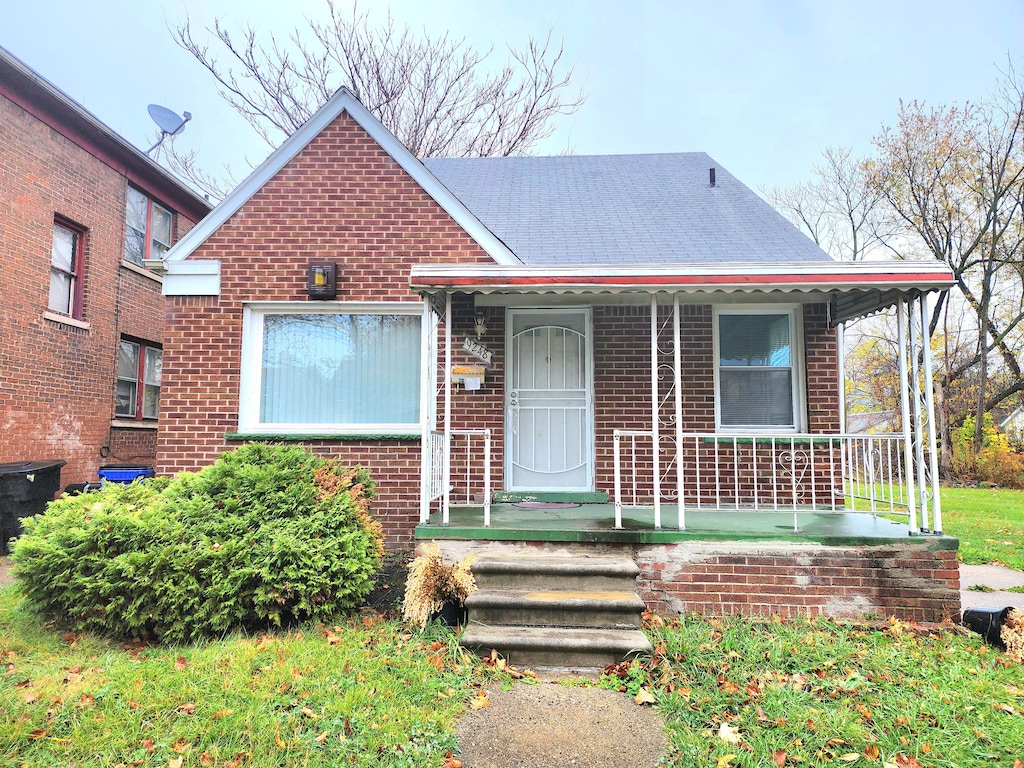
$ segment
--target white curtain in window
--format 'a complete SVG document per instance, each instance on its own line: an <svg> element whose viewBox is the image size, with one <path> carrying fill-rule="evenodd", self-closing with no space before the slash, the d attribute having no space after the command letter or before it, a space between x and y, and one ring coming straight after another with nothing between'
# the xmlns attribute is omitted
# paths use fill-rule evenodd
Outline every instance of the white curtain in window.
<svg viewBox="0 0 1024 768"><path fill-rule="evenodd" d="M325 314L269 314L264 316L260 408L260 424L415 424L419 422L420 319L417 315Z"/></svg>

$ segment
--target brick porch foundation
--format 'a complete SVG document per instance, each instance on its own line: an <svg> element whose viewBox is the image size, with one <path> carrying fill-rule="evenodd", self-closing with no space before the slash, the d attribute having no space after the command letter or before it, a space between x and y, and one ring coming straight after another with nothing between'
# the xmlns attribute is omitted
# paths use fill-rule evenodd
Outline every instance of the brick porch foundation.
<svg viewBox="0 0 1024 768"><path fill-rule="evenodd" d="M639 567L638 589L649 610L665 615L693 612L705 615L798 616L826 616L834 618L858 618L868 616L892 616L905 621L930 622L960 618L959 581L955 539L923 537L896 544L839 546L793 542L730 542L708 541L653 545L437 540L443 552L454 559L472 553L521 551L524 555L555 554L564 556L631 555Z"/></svg>

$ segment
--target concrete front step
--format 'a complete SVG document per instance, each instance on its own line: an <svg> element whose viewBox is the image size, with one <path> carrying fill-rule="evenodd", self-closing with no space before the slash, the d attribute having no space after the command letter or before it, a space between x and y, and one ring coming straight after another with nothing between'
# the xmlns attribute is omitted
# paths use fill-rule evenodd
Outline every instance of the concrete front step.
<svg viewBox="0 0 1024 768"><path fill-rule="evenodd" d="M599 669L639 653L650 653L653 647L640 630L620 629L500 626L486 626L470 622L464 632L460 642L464 647L484 656L494 648L511 664L518 666L546 666L582 669Z"/></svg>
<svg viewBox="0 0 1024 768"><path fill-rule="evenodd" d="M486 625L495 625L624 628L636 628L640 626L640 615L646 607L635 591L569 591L560 589L547 591L529 590L496 590L484 588L467 597L466 606L474 622Z"/></svg>
<svg viewBox="0 0 1024 768"><path fill-rule="evenodd" d="M555 588L573 591L634 591L639 567L630 559L599 557L517 556L483 555L473 563L472 570L479 589L510 589L541 590Z"/></svg>

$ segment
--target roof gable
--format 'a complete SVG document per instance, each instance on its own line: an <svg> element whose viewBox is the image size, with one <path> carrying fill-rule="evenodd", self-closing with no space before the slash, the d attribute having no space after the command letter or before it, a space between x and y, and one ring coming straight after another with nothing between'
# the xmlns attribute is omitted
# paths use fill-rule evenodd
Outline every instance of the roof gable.
<svg viewBox="0 0 1024 768"><path fill-rule="evenodd" d="M285 141L206 217L175 244L166 256L166 261L181 261L193 253L328 126L344 112L354 119L426 192L436 202L500 265L513 265L521 263L504 243L497 237L386 128L363 106L348 88L343 87L302 126Z"/></svg>

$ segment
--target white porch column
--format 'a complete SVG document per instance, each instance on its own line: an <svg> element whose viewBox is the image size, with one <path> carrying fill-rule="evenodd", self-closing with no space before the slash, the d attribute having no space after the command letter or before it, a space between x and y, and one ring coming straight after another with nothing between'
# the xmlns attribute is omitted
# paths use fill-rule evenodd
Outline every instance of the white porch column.
<svg viewBox="0 0 1024 768"><path fill-rule="evenodd" d="M907 320L909 316L909 309L906 299L902 298L897 302L897 326L901 403L901 414L904 450L904 470L907 486L907 502L911 535L920 533L917 518L916 498L914 486L914 459L912 447L909 394L911 385L908 380L907 359L908 335Z"/></svg>
<svg viewBox="0 0 1024 768"><path fill-rule="evenodd" d="M920 308L923 345L923 356L925 399L927 416L931 482L933 523L933 531L940 535L943 531L940 492L937 442L934 399L934 391L932 362L930 349L931 343L931 332L928 320L925 296L920 298Z"/></svg>
<svg viewBox="0 0 1024 768"><path fill-rule="evenodd" d="M924 421L921 411L920 377L916 345L918 337L917 328L919 317L915 310L915 298L908 297L907 302L911 365L911 391L913 398L913 436L916 467L916 475L919 504L919 526L922 532L926 533L930 531L928 508L928 490L926 486L924 455L924 438L923 433Z"/></svg>
<svg viewBox="0 0 1024 768"><path fill-rule="evenodd" d="M679 294L674 292L673 297L674 372L675 410L677 496L678 510L678 530L685 530L684 472L683 455L682 399L681 384L681 342Z"/></svg>
<svg viewBox="0 0 1024 768"><path fill-rule="evenodd" d="M448 526L450 521L450 497L451 487L450 478L451 456L451 433L452 429L451 418L451 367L452 345L452 297L450 292L445 294L445 343L444 386L444 435L443 458L443 499L442 524Z"/></svg>
<svg viewBox="0 0 1024 768"><path fill-rule="evenodd" d="M431 464L431 434L433 426L432 413L436 409L431 407L430 401L435 391L436 384L430 380L436 376L436 369L432 361L433 357L431 352L433 345L429 336L434 332L429 296L424 295L421 323L421 381L420 404L421 446L420 491L420 523L425 524L429 521Z"/></svg>
<svg viewBox="0 0 1024 768"><path fill-rule="evenodd" d="M837 335L838 359L838 388L840 428L840 433L847 434L847 428L846 399L845 390L845 323L841 323L836 327Z"/></svg>
<svg viewBox="0 0 1024 768"><path fill-rule="evenodd" d="M657 294L652 294L651 299L651 418L654 509L654 529L661 530L660 451L659 418L658 376L658 351L657 347L658 325Z"/></svg>

